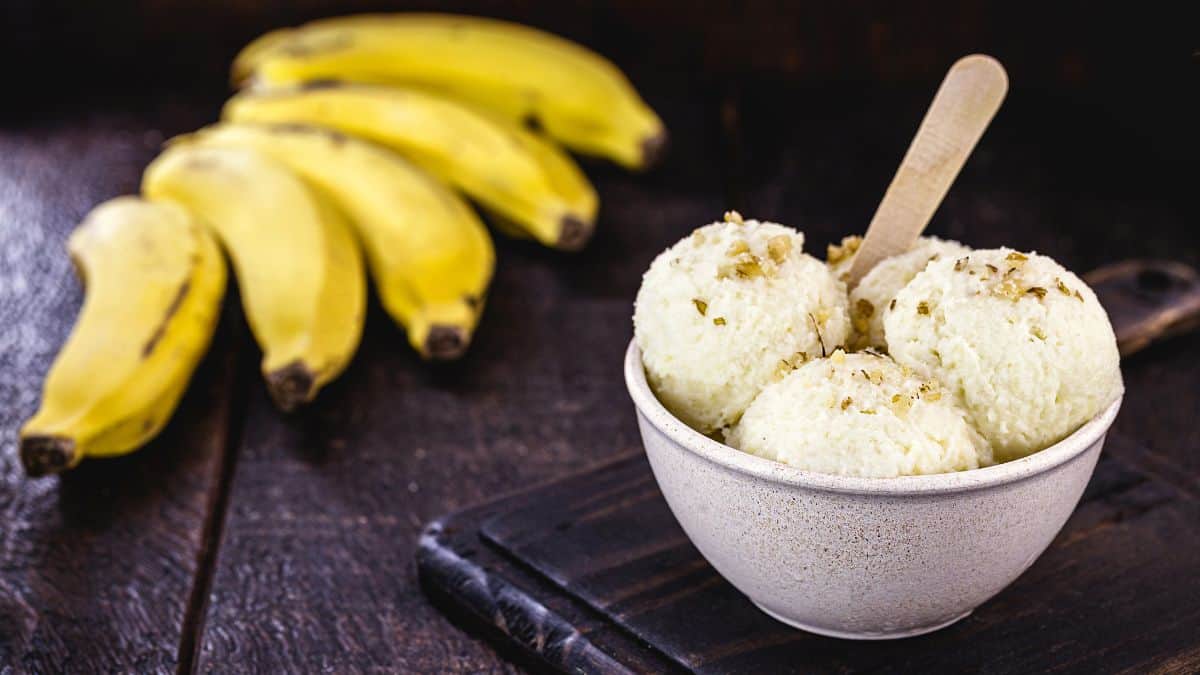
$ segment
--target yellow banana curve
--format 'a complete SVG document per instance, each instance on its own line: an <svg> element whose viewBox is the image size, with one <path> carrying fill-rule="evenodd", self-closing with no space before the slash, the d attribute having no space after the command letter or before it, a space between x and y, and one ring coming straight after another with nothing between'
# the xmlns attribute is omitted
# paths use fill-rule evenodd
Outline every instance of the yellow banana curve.
<svg viewBox="0 0 1200 675"><path fill-rule="evenodd" d="M248 323L263 352L262 368L272 397L280 408L288 412L313 399L320 388L337 376L351 360L361 338L365 308L365 280L361 255L346 220L327 198L275 160L248 149L196 147L183 144L170 147L150 164L143 177L142 192L149 200L177 202L192 211L217 234L233 262Z"/></svg>
<svg viewBox="0 0 1200 675"><path fill-rule="evenodd" d="M224 108L223 119L232 122L268 124L305 124L329 128L391 147L416 165L457 188L489 210L514 223L545 245L567 250L578 250L592 235L598 203L594 189L571 158L544 139L469 106L424 91L360 85L325 85L288 91L244 92L231 99Z"/></svg>
<svg viewBox="0 0 1200 675"><path fill-rule="evenodd" d="M367 261L385 310L406 330L411 344L424 358L457 359L466 350L479 318L496 259L490 235L474 211L453 192L387 149L317 127L219 124L173 140L172 144L250 148L277 160L334 199L351 221L365 250Z"/></svg>
<svg viewBox="0 0 1200 675"><path fill-rule="evenodd" d="M85 283L85 300L76 323L47 376L40 408L20 431L20 455L28 475L37 476L72 468L83 458L119 455L133 451L155 436L168 421L212 338L226 284L225 264L215 241L202 225L177 205L150 203L135 197L119 197L95 207L71 236L67 247Z"/></svg>
<svg viewBox="0 0 1200 675"><path fill-rule="evenodd" d="M428 87L492 110L513 122L543 129L549 136L580 152L608 157L624 166L640 170L657 162L668 138L661 120L643 101L623 73L605 58L571 41L529 27L493 19L437 14L354 15L320 20L296 28L276 30L262 36L243 49L233 64L233 83L268 89L321 80L333 80Z"/></svg>

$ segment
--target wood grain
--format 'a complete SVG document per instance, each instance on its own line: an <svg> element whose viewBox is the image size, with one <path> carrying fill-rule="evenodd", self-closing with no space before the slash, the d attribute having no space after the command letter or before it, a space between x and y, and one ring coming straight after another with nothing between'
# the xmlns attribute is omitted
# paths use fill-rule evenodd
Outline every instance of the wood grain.
<svg viewBox="0 0 1200 675"><path fill-rule="evenodd" d="M559 602L556 618L584 635L602 634L596 616L628 632L625 642L607 642L608 655L627 667L634 659L645 668L644 642L653 645L673 666L700 673L801 672L1048 672L1088 673L1198 668L1194 622L1200 618L1200 579L1188 572L1200 563L1200 548L1178 543L1200 533L1200 503L1106 454L1077 510L1049 550L1016 583L957 625L927 636L891 642L846 642L796 631L770 619L715 573L686 539L654 484L645 458L639 455L521 494L464 511L427 530L420 561L432 584L456 584L458 564L446 552L470 550L473 586L494 586L518 580L528 603ZM528 652L541 656L541 666L570 673L570 662L536 641L527 641ZM458 598L484 618L496 603L487 597ZM1110 446L1128 446L1132 440L1116 436ZM512 643L523 639L520 633L499 636ZM477 532L494 548L478 547ZM561 604L564 594L581 604ZM541 579L530 579L525 570L532 569Z"/></svg>
<svg viewBox="0 0 1200 675"><path fill-rule="evenodd" d="M16 456L17 428L36 407L44 373L74 319L82 294L63 246L67 234L91 204L136 187L142 163L153 153L159 137L146 131L145 120L125 114L98 113L67 123L51 123L0 133L0 316L0 399L6 403L0 410L0 673L174 672L180 664L180 638L188 622L193 584L206 543L204 533L223 463L236 344L227 321L214 342L214 355L201 364L195 381L172 421L156 441L132 456L106 461L89 460L62 478L27 479Z"/></svg>
<svg viewBox="0 0 1200 675"><path fill-rule="evenodd" d="M1127 357L1145 348L1152 342L1187 333L1200 325L1200 276L1195 269L1181 263L1168 261L1135 260L1115 263L1087 273L1084 278L1097 294L1109 315L1114 326L1121 356Z"/></svg>

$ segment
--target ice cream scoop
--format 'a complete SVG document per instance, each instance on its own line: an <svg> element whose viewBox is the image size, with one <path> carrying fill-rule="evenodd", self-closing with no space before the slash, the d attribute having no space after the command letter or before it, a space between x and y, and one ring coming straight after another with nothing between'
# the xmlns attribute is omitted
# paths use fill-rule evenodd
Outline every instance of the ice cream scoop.
<svg viewBox="0 0 1200 675"><path fill-rule="evenodd" d="M881 478L942 473L972 469L992 464L991 446L968 423L966 413L938 381L922 377L884 355L868 352L846 354L839 350L828 358L809 361L780 381L767 387L752 403L727 438L728 444L745 452L807 470L838 475Z"/></svg>
<svg viewBox="0 0 1200 675"><path fill-rule="evenodd" d="M734 423L762 388L778 379L804 361L826 355L845 342L849 326L845 288L820 261L802 252L803 234L779 224L745 220L731 212L725 221L702 227L661 254L646 273L637 296L634 315L635 334L650 383L662 402L677 416L702 433L713 433Z"/></svg>
<svg viewBox="0 0 1200 675"><path fill-rule="evenodd" d="M940 381L959 398L977 430L991 442L998 462L1016 459L1045 448L1067 436L1118 398L1123 390L1116 339L1107 314L1087 284L1047 256L1002 249L977 250L957 258L949 257L932 262L899 292L884 318L888 352L899 362Z"/></svg>

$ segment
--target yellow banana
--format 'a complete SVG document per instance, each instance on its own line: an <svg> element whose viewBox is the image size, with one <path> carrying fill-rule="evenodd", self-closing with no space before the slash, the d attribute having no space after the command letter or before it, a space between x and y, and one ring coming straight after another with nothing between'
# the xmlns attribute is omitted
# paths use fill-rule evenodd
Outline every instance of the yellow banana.
<svg viewBox="0 0 1200 675"><path fill-rule="evenodd" d="M476 325L494 268L494 251L490 236L474 211L456 194L384 148L315 127L220 124L171 141L175 144L252 149L274 158L334 199L355 226L384 308L407 332L411 345L425 358L450 359L463 355Z"/></svg>
<svg viewBox="0 0 1200 675"><path fill-rule="evenodd" d="M289 91L245 92L227 102L223 114L226 121L277 124L306 124L327 127L392 147L423 169L458 188L489 210L516 224L543 244L569 250L581 248L592 233L597 207L596 193L576 164L566 154L542 138L450 99L417 90L352 85L336 86L325 85Z"/></svg>
<svg viewBox="0 0 1200 675"><path fill-rule="evenodd" d="M225 266L219 249L204 227L179 206L146 202L135 197L119 197L95 207L69 239L68 249L86 286L86 295L78 320L47 376L40 409L21 429L20 454L28 475L37 476L72 468L85 456L112 456L131 452L156 435L169 419L209 343L217 320L226 282Z"/></svg>
<svg viewBox="0 0 1200 675"><path fill-rule="evenodd" d="M214 230L232 258L248 323L263 352L262 368L272 397L280 408L287 412L312 399L320 388L339 374L350 361L360 340L364 320L365 282L361 255L347 223L329 200L274 160L250 150L182 146L170 147L145 170L142 193L151 200L179 202Z"/></svg>
<svg viewBox="0 0 1200 675"><path fill-rule="evenodd" d="M320 20L295 28L272 31L252 42L238 55L233 66L234 84L270 89L321 80L333 80L426 87L495 111L512 121L546 131L552 138L579 152L607 157L629 168L642 169L656 161L665 145L666 131L657 115L644 103L626 77L609 61L580 45L533 28L497 20L463 16L430 14L356 15Z"/></svg>

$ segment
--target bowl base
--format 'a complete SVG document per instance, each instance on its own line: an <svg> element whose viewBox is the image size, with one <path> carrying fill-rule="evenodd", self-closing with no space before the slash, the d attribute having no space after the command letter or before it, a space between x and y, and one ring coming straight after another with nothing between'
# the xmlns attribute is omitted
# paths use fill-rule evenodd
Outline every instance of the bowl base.
<svg viewBox="0 0 1200 675"><path fill-rule="evenodd" d="M786 618L770 610L755 602L754 604L763 612L779 622L804 631L824 636L842 639L855 640L887 640L913 637L933 632L949 626L969 616L974 610L969 610L948 620L934 624L890 632L849 632L817 627L812 626Z"/></svg>

